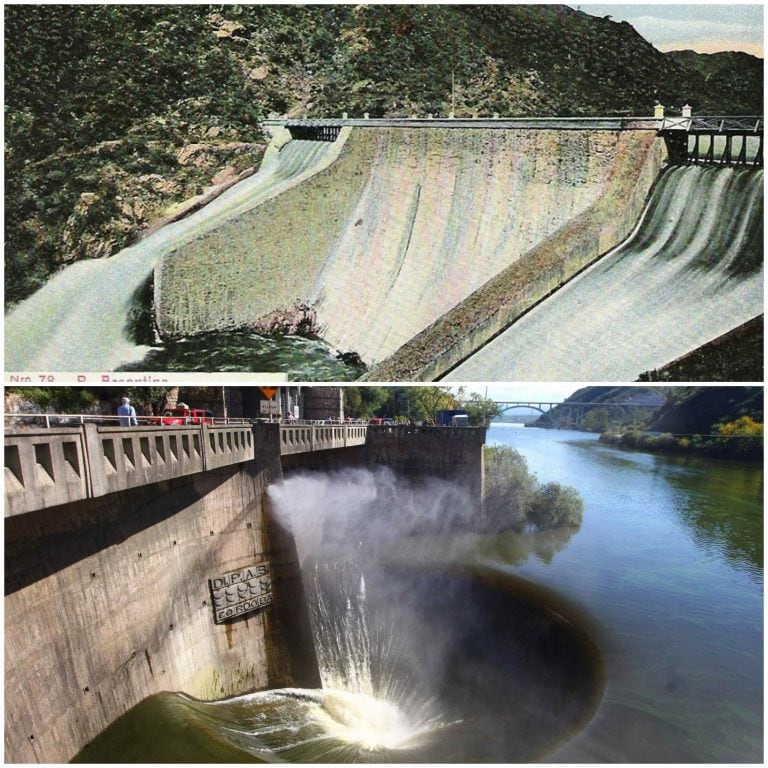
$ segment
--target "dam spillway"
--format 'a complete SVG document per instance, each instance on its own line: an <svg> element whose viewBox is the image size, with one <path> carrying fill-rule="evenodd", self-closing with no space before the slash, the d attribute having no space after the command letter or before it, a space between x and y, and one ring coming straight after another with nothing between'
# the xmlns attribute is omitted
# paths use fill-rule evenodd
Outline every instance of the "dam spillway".
<svg viewBox="0 0 768 768"><path fill-rule="evenodd" d="M481 380L487 377L524 380L635 379L644 371L658 368L763 313L763 171L707 166L669 168L662 176L636 232L629 240L551 296L448 374L449 380Z"/></svg>
<svg viewBox="0 0 768 768"><path fill-rule="evenodd" d="M339 146L322 142L294 140L289 142L280 152L267 153L258 173L232 187L200 210L179 221L169 224L108 259L81 261L66 267L56 274L38 291L10 311L5 318L5 368L10 371L38 371L111 370L143 358L149 348L135 342L129 328L129 316L142 288L153 275L153 270L164 254L201 235L300 182L332 160ZM207 276L196 275L195 283L207 283Z"/></svg>
<svg viewBox="0 0 768 768"><path fill-rule="evenodd" d="M313 140L294 138L281 126L259 172L187 218L167 226L109 259L76 263L64 269L6 316L6 368L13 371L137 368L151 348L132 336L130 317L154 274L153 308L157 327L168 340L223 335L266 322L300 303L311 305L323 340L342 352L356 352L381 380L434 380L473 358L465 376L498 379L517 376L495 362L481 369L484 352L473 354L551 292L624 240L635 226L665 157L664 143L650 124L615 121L535 121L512 126L486 121L389 122L373 126L347 125ZM711 313L703 316L701 331L674 348L688 353L701 337L706 342L760 313L753 298L738 299L738 307L726 290L716 308L717 320L709 327ZM677 206L666 210L692 238L699 224L686 211L708 187L690 184ZM665 346L657 343L649 364L640 356L626 365L630 377L673 360ZM446 355L419 352L418 341L428 334L462 349ZM547 371L547 378L602 378L598 369L565 367ZM453 312L475 302L491 321L462 318L455 322ZM569 338L566 323L548 329ZM514 286L500 278L514 273ZM722 200L710 199L706 206L721 206ZM496 310L506 300L513 308Z"/></svg>
<svg viewBox="0 0 768 768"><path fill-rule="evenodd" d="M353 128L335 163L305 183L168 254L160 268L162 290L156 295L158 326L170 336L243 326L302 300L314 305L322 339L341 350L357 352L368 365L381 361L495 275L605 198L612 196L611 217L603 216L595 231L596 241L615 246L631 230L661 161L661 145L652 129L621 130L620 120L610 126L565 128L413 127ZM195 286L193 276L201 273L213 276L206 286Z"/></svg>

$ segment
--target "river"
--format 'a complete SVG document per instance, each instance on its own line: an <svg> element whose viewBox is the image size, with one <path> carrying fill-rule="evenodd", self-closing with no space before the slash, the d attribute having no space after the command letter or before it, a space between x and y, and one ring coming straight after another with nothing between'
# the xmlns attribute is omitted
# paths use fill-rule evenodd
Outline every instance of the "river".
<svg viewBox="0 0 768 768"><path fill-rule="evenodd" d="M582 528L550 562L534 557L513 568L516 573L549 586L592 614L600 631L599 644L605 656L607 685L603 701L589 727L553 756L554 760L602 762L639 761L725 762L762 760L763 696L763 569L762 468L731 462L623 451L599 443L593 434L493 425L487 442L508 444L521 451L541 482L555 481L576 486L586 501Z"/></svg>
<svg viewBox="0 0 768 768"><path fill-rule="evenodd" d="M304 564L304 582L322 570L336 579L308 591L323 679L323 690L289 689L245 695L217 703L200 703L179 694L162 694L143 701L95 740L79 757L88 761L217 762L285 760L299 762L762 762L763 738L763 572L762 469L754 465L625 451L599 443L595 435L498 424L488 430L488 444L508 444L521 452L540 481L575 485L584 499L583 521L579 528L536 533L460 534L449 524L423 531L422 522L443 523L459 500L440 483L424 482L414 492L382 473L298 476L287 480L273 498L276 507L292 514L294 528L325 517L334 549L314 546ZM365 554L362 572L348 570L370 524L377 545ZM393 508L421 533L397 537ZM386 686L370 684L376 668L385 671Z"/></svg>

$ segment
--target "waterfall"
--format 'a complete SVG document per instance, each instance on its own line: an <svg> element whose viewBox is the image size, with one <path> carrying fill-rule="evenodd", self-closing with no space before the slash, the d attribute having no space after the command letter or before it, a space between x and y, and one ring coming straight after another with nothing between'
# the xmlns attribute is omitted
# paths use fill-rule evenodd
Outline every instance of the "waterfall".
<svg viewBox="0 0 768 768"><path fill-rule="evenodd" d="M332 151L333 143L295 140L289 142L279 153L266 160L257 174L235 185L200 210L181 220L172 223L107 259L79 261L58 272L38 291L9 312L5 319L5 365L7 371L90 371L111 370L142 359L151 347L136 344L128 331L128 318L137 294L150 278L155 267L166 254L216 228L224 221L234 218L293 185L299 177L320 165Z"/></svg>
<svg viewBox="0 0 768 768"><path fill-rule="evenodd" d="M763 171L728 167L690 166L670 169L662 175L633 236L518 320L450 373L449 381L493 380L634 380L644 371L659 368L763 313Z"/></svg>

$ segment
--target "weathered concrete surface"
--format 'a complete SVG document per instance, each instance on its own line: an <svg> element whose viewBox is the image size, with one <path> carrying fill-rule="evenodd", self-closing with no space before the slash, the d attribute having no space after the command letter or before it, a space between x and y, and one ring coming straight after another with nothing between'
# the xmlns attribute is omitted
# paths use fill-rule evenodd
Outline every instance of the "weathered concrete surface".
<svg viewBox="0 0 768 768"><path fill-rule="evenodd" d="M374 466L386 466L407 478L430 476L448 480L466 490L469 498L478 501L474 511L479 510L483 492L483 479L484 471L483 448L486 432L484 428L419 427L404 426L389 428L369 428L366 456L367 464Z"/></svg>
<svg viewBox="0 0 768 768"><path fill-rule="evenodd" d="M282 455L281 462L286 474L296 471L332 471L350 467L386 467L405 479L412 480L429 477L450 481L466 491L468 498L477 500L477 507L467 510L467 514L475 514L479 509L483 486L483 446L485 438L485 428L398 426L391 427L377 426L368 428L365 445L328 450L315 451L311 453Z"/></svg>
<svg viewBox="0 0 768 768"><path fill-rule="evenodd" d="M10 762L64 762L123 712L150 694L165 690L183 691L201 698L213 698L287 684L317 684L316 669L301 622L304 603L292 541L270 522L265 508L265 486L279 476L279 459L273 458L241 467L230 467L86 501L51 508L6 519L5 676L6 760ZM266 559L271 563L275 606L222 625L214 625L207 579Z"/></svg>
<svg viewBox="0 0 768 768"><path fill-rule="evenodd" d="M336 162L313 178L166 257L162 270L163 291L159 314L162 330L176 334L246 325L300 300L314 303L323 338L340 349L357 351L368 364L381 361L494 277L568 225L580 228L591 249L581 265L619 241L617 222L634 221L653 179L647 158L657 156L654 131L638 131L459 128L401 128L353 129ZM591 212L591 227L577 224ZM549 283L557 284L560 275L548 274ZM540 278L536 270L527 278Z"/></svg>
<svg viewBox="0 0 768 768"><path fill-rule="evenodd" d="M296 186L246 212L167 255L155 271L155 294L156 322L163 333L176 336L208 330L246 325L266 317L277 309L285 309L306 298L331 246L340 233L349 209L359 197L366 179L365 170L370 163L370 148L352 137L347 139L337 160L327 168ZM304 142L327 146L326 142Z"/></svg>
<svg viewBox="0 0 768 768"><path fill-rule="evenodd" d="M5 523L5 757L8 762L65 762L125 711L148 696L164 690L181 691L201 699L215 699L266 688L291 686L318 687L319 679L293 537L269 513L266 488L282 477L280 425L264 424L254 428L252 461L8 517ZM461 484L480 503L482 484L482 428L371 428L365 445L284 456L286 467L319 469L385 465L406 478L439 477ZM208 579L264 561L269 562L275 602L264 610L218 625L214 623Z"/></svg>
<svg viewBox="0 0 768 768"><path fill-rule="evenodd" d="M638 131L619 134L616 140L615 158L598 197L588 208L491 279L403 346L389 358L370 370L365 379L385 381L436 380L508 326L525 312L629 235L636 223L665 157L665 145L653 133Z"/></svg>

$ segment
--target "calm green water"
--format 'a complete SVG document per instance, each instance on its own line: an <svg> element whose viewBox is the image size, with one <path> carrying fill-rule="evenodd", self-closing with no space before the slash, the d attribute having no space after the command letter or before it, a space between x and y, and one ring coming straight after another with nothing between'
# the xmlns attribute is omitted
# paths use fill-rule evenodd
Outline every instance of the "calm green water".
<svg viewBox="0 0 768 768"><path fill-rule="evenodd" d="M350 381L359 377L365 368L348 363L320 340L312 340L294 335L264 335L245 329L237 331L209 332L183 339L167 342L161 347L154 348L139 362L122 366L119 370L154 371L175 371L264 372L283 371L290 381Z"/></svg>
<svg viewBox="0 0 768 768"><path fill-rule="evenodd" d="M338 534L333 543L345 553L328 572L342 570L345 577L310 595L311 609L323 603L327 609L318 619L337 654L317 653L339 667L363 649L355 674L381 669L400 709L381 708L380 686L370 689L377 701L325 691L282 689L214 703L196 702L174 693L155 696L135 707L79 756L85 761L500 762L762 762L763 668L762 470L753 466L622 451L599 444L592 434L498 426L490 428L487 441L509 444L521 451L540 480L576 485L586 502L580 529L492 536L431 534L384 541L379 527L376 550L366 554L361 572ZM328 481L327 498L313 485L312 517L339 510L375 486L353 477ZM408 496L395 485L393 498L439 520L439 486L424 487L424 496ZM346 519L358 547L362 520L382 511L364 505ZM363 725L376 746L364 746L356 734ZM334 533L344 532L341 516L332 517Z"/></svg>
<svg viewBox="0 0 768 768"><path fill-rule="evenodd" d="M549 562L535 555L519 566L506 565L503 548L488 551L489 561L555 590L585 610L595 620L599 634L597 641L605 657L607 686L601 706L585 730L551 757L557 761L763 762L763 469L731 462L672 457L617 450L598 443L595 435L500 426L490 428L487 441L507 444L521 451L541 481L556 481L576 486L585 499L584 525Z"/></svg>

